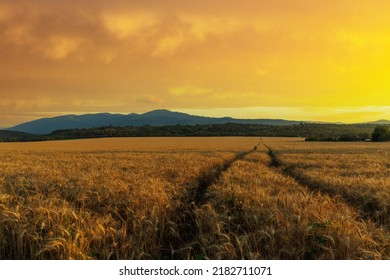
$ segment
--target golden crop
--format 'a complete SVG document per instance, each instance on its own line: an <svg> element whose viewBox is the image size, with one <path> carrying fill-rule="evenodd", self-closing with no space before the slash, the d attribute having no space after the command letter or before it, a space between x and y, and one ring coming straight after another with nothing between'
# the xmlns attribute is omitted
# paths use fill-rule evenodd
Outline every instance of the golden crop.
<svg viewBox="0 0 390 280"><path fill-rule="evenodd" d="M360 210L360 214L367 218L370 218L378 224L390 229L390 147L389 143L340 143L336 144L332 143L314 143L308 144L303 142L297 143L284 141L269 143L272 147L276 159L286 172L297 179L300 183L305 185L313 190L318 190L333 196L340 196L350 205Z"/></svg>
<svg viewBox="0 0 390 280"><path fill-rule="evenodd" d="M389 169L389 145L368 143L344 145L332 143L328 144L306 143L296 139L262 139L251 137L223 137L219 138L122 138L25 143L0 143L0 259L389 259L388 203Z"/></svg>

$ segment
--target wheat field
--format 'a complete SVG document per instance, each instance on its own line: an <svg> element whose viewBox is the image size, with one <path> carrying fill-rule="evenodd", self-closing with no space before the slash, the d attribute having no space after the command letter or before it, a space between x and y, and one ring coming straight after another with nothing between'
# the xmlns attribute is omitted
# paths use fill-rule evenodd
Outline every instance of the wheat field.
<svg viewBox="0 0 390 280"><path fill-rule="evenodd" d="M309 143L297 138L225 137L190 138L119 138L19 143L0 143L0 259L183 259L390 259L389 203L390 147L388 143Z"/></svg>

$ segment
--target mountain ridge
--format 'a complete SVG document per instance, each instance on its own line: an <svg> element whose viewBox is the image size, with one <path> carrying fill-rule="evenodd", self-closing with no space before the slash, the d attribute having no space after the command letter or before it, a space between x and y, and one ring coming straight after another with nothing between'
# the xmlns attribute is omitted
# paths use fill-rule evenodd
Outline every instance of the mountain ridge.
<svg viewBox="0 0 390 280"><path fill-rule="evenodd" d="M164 109L159 109L140 114L131 113L129 114L119 114L103 113L76 115L75 114L60 116L49 118L43 118L27 122L8 128L7 130L17 131L34 134L48 134L56 130L83 128L90 128L104 126L142 126L147 125L154 126L177 125L183 125L222 124L231 122L245 124L260 124L279 125L298 124L302 121L292 121L280 119L237 119L229 117L221 117L223 118L198 116L180 112L175 112Z"/></svg>
<svg viewBox="0 0 390 280"><path fill-rule="evenodd" d="M105 112L101 113L77 115L73 114L61 116L57 116L50 118L43 118L23 123L6 129L7 130L15 131L33 134L48 134L56 130L79 129L107 126L121 127L122 126L134 126L138 127L147 125L152 126L183 125L197 125L220 124L232 123L243 124L285 125L305 123L327 123L325 122L320 122L300 121L280 119L238 119L230 117L209 117L192 115L185 113L172 111L164 109L160 109L138 114L134 113L124 114L114 114ZM360 123L363 124L390 124L389 120L379 120L374 122Z"/></svg>

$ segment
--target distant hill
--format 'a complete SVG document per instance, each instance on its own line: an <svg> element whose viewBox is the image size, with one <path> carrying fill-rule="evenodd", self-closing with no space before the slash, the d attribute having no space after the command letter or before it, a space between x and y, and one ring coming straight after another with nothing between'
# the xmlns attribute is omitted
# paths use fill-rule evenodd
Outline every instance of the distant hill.
<svg viewBox="0 0 390 280"><path fill-rule="evenodd" d="M34 137L35 136L27 133L14 131L4 130L0 130L0 142L20 141L24 141L33 139Z"/></svg>
<svg viewBox="0 0 390 280"><path fill-rule="evenodd" d="M217 118L189 115L189 114L164 110L156 110L142 114L127 114L129 115L104 113L80 115L70 115L47 118L40 119L28 122L9 128L9 130L24 132L34 134L48 134L57 130L91 128L95 127L110 126L118 127L127 126L136 126L136 127L148 125L153 126L180 125L192 125L223 124L227 123L248 124L279 125L286 125L299 124L301 121L289 121L281 119L236 119L228 117Z"/></svg>
<svg viewBox="0 0 390 280"><path fill-rule="evenodd" d="M367 124L382 125L390 125L390 121L389 120L385 120L383 119L381 120L374 121L372 122L368 122L364 124Z"/></svg>

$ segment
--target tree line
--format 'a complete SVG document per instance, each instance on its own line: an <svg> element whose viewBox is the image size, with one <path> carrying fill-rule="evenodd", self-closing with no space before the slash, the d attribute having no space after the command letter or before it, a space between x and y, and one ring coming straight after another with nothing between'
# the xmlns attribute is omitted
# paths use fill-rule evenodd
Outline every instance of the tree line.
<svg viewBox="0 0 390 280"><path fill-rule="evenodd" d="M227 124L193 125L150 126L125 126L121 127L105 126L92 128L74 129L58 130L46 135L35 135L23 133L19 134L14 132L1 131L0 136L0 141L37 141L56 140L75 139L94 138L117 137L168 137L191 136L200 137L223 136L251 136L274 137L300 137L304 138L308 141L367 141L372 139L372 141L390 141L390 126L378 126L367 124L355 124L351 125L337 124L318 124L302 123L298 124L277 126L273 125L249 124L225 123Z"/></svg>

